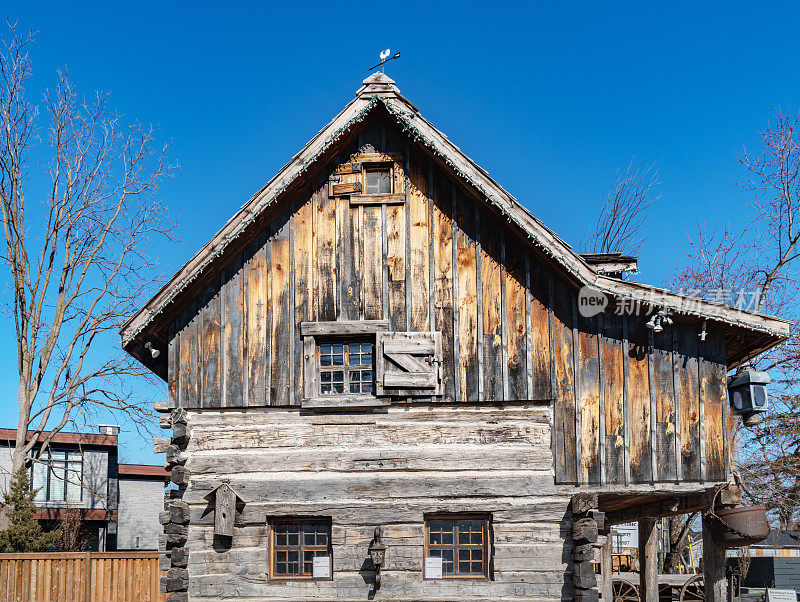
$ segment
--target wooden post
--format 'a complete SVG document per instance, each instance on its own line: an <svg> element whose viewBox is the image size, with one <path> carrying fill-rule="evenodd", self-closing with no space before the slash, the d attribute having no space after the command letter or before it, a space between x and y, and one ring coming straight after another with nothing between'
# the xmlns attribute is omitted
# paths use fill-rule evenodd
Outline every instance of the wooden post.
<svg viewBox="0 0 800 602"><path fill-rule="evenodd" d="M658 541L656 525L656 519L648 518L639 520L638 525L639 534L640 594L641 599L647 602L658 602Z"/></svg>
<svg viewBox="0 0 800 602"><path fill-rule="evenodd" d="M85 602L91 602L92 593L91 560L92 553L89 549L85 553L85 579L84 598Z"/></svg>
<svg viewBox="0 0 800 602"><path fill-rule="evenodd" d="M726 549L712 538L707 518L703 517L703 568L705 587L705 600L712 602L725 602L727 594L727 583L725 566L726 558Z"/></svg>
<svg viewBox="0 0 800 602"><path fill-rule="evenodd" d="M612 536L608 534L601 550L601 595L603 600L607 602L611 602L613 594L612 589Z"/></svg>

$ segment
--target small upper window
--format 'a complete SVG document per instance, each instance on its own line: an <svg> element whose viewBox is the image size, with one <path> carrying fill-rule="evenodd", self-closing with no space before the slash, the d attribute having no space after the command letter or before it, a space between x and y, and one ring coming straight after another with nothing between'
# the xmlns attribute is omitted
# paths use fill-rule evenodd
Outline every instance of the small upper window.
<svg viewBox="0 0 800 602"><path fill-rule="evenodd" d="M319 359L318 363L319 371L320 395L372 395L374 390L373 381L373 343L360 341L342 341L340 342L321 342L318 347Z"/></svg>
<svg viewBox="0 0 800 602"><path fill-rule="evenodd" d="M426 569L425 577L429 579L446 578L476 578L480 579L488 577L488 516L474 516L433 516L426 519L425 557L436 559L437 570L436 575Z"/></svg>
<svg viewBox="0 0 800 602"><path fill-rule="evenodd" d="M392 186L391 169L387 167L385 168L370 169L366 171L366 194L392 194Z"/></svg>

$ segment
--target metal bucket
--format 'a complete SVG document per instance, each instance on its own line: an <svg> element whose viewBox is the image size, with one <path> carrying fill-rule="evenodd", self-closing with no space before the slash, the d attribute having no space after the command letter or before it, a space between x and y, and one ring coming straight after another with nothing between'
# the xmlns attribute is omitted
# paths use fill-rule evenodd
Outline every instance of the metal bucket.
<svg viewBox="0 0 800 602"><path fill-rule="evenodd" d="M711 531L715 540L728 548L742 547L760 542L767 538L770 533L770 529L766 514L766 508L761 505L720 509L714 512L711 525Z"/></svg>

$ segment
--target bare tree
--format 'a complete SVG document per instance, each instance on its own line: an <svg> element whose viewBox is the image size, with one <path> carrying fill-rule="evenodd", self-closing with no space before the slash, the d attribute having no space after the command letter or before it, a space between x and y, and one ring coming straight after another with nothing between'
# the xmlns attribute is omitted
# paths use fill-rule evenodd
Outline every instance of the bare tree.
<svg viewBox="0 0 800 602"><path fill-rule="evenodd" d="M651 206L661 197L657 190L659 182L657 170L652 165L644 167L633 158L624 171L619 170L615 184L605 195L602 209L598 220L582 240L582 251L588 253L601 253L618 252L630 255L637 255L643 249L646 239L644 229Z"/></svg>
<svg viewBox="0 0 800 602"><path fill-rule="evenodd" d="M42 130L38 128L39 107L27 98L25 86L31 76L31 61L28 52L34 32L24 33L11 23L0 48L0 198L5 244L3 260L8 268L6 305L16 327L18 374L18 420L11 475L48 445L54 434L69 424L90 418L93 413L109 411L140 425L149 413L126 386L130 378L147 372L118 349L114 335L137 307L150 286L153 261L147 252L156 239L170 239L173 227L155 196L159 183L172 169L166 161L166 146L157 145L154 128L126 122L110 108L108 94L97 94L87 100L78 95L65 73L59 73L56 88L45 93L41 105L46 122Z"/></svg>
<svg viewBox="0 0 800 602"><path fill-rule="evenodd" d="M782 317L793 321L792 336L787 343L762 355L751 362L752 367L770 372L773 378L771 410L760 425L750 431L740 428L739 421L734 417L734 441L737 448L737 469L741 475L747 496L753 503L762 503L774 511L775 521L782 528L797 528L800 517L800 396L797 391L800 380L800 340L797 335L800 322L800 214L800 115L777 110L775 121L763 130L757 152L745 150L739 160L748 174L741 188L753 196L747 210L741 211L746 225L712 232L702 226L690 241L686 265L676 275L672 284L684 290L739 304L747 308Z"/></svg>
<svg viewBox="0 0 800 602"><path fill-rule="evenodd" d="M698 513L692 513L688 515L681 515L668 518L665 522L670 545L669 550L665 553L664 560L664 573L678 573L679 563L684 561L688 546L690 532L697 519Z"/></svg>

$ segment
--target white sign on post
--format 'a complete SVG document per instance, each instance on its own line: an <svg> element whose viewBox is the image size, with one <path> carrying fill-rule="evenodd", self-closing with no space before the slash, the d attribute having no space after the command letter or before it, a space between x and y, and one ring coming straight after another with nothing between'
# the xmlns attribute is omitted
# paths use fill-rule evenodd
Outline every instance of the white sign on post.
<svg viewBox="0 0 800 602"><path fill-rule="evenodd" d="M313 578L330 578L331 574L331 565L329 556L315 556L313 559L313 572L312 574Z"/></svg>
<svg viewBox="0 0 800 602"><path fill-rule="evenodd" d="M627 548L638 548L638 523L636 522L617 524L611 529L617 532L612 541L616 552L617 551Z"/></svg>
<svg viewBox="0 0 800 602"><path fill-rule="evenodd" d="M797 602L797 593L793 590L767 589L767 602Z"/></svg>
<svg viewBox="0 0 800 602"><path fill-rule="evenodd" d="M425 560L425 578L430 579L442 579L442 561L441 557L427 557Z"/></svg>

